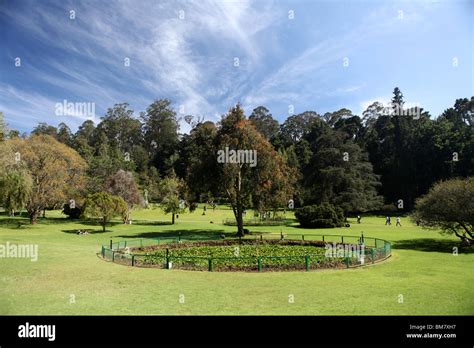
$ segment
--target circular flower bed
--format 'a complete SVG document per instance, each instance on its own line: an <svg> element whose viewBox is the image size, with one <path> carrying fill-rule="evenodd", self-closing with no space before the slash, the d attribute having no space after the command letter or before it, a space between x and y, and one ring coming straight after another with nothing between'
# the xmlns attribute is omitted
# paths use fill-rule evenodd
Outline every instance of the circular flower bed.
<svg viewBox="0 0 474 348"><path fill-rule="evenodd" d="M159 245L129 249L129 252L134 254L134 265L145 267L178 268L190 270L223 271L304 270L326 268L342 268L355 264L353 258L349 258L342 255L327 255L326 243L321 241L273 240L256 241L252 240L224 240L220 241L192 242Z"/></svg>

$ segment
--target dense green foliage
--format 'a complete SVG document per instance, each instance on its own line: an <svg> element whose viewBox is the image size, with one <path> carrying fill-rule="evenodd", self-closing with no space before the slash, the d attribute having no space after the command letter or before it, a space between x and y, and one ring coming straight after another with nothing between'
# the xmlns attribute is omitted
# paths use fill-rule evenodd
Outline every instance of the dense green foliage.
<svg viewBox="0 0 474 348"><path fill-rule="evenodd" d="M0 202L6 210L10 212L12 215L17 211L23 208L27 202L31 192L33 184L31 176L26 168L24 168L17 166L12 166L0 177Z"/></svg>
<svg viewBox="0 0 474 348"><path fill-rule="evenodd" d="M438 183L431 188L427 195L423 196L416 201L416 209L412 217L414 221L423 226L430 228L436 228L447 234L454 234L466 244L474 244L474 176L467 179L454 179Z"/></svg>
<svg viewBox="0 0 474 348"><path fill-rule="evenodd" d="M87 119L74 134L65 123L61 123L56 127L41 122L32 132L31 138L18 138L18 132L8 129L0 115L0 135L1 157L0 174L5 173L5 164L12 160L15 152L22 146L22 157L33 180L33 188L26 203L33 224L42 211L62 206L74 198L80 208L87 194L104 191L119 195L128 203L129 211L140 203L159 202L169 211L176 211L176 202L185 200L185 206L224 200L233 207L238 230L242 232L242 211L252 208L263 214L287 207L291 198L296 208L307 205L329 203L342 209L346 215L371 211L395 209L399 214L413 210L415 199L428 192L433 183L455 177L468 177L474 175L474 136L472 132L474 97L458 99L438 117L434 117L420 107L407 107L401 90L395 87L391 105L374 102L360 116L345 108L322 114L309 111L289 116L280 124L265 106L257 106L247 118L239 105L230 109L218 123L187 115L183 119L192 127L189 134L180 134L180 118L168 99L156 99L138 117L126 102L110 107L97 125ZM216 152L225 148L257 150L256 166L219 165ZM179 192L171 196L162 194L167 185L159 182L175 177L180 183ZM36 182L47 171L53 182ZM45 167L34 165L45 160Z"/></svg>
<svg viewBox="0 0 474 348"><path fill-rule="evenodd" d="M209 265L209 259L212 258L212 268L222 270L257 270L259 256L262 267L266 267L283 269L288 268L305 268L305 256L310 256L310 261L314 266L325 267L336 267L343 264L343 258L339 257L329 258L325 257L325 248L320 246L287 245L261 243L254 244L205 246L188 246L181 248L170 248L168 256L174 268L204 269L208 269ZM151 253L147 253L144 258L137 258L145 264L150 264L163 265L166 259L166 254L165 249L160 249Z"/></svg>
<svg viewBox="0 0 474 348"><path fill-rule="evenodd" d="M71 206L73 205L66 203L68 204L64 204L63 208L62 213L69 217L71 219L78 219L81 217L82 213L82 209L74 204L74 207Z"/></svg>
<svg viewBox="0 0 474 348"><path fill-rule="evenodd" d="M105 232L106 224L114 217L119 216L125 220L127 216L128 210L127 204L122 197L118 196L111 195L105 192L100 192L89 195L86 200L83 213L84 217L93 218L99 218L104 232Z"/></svg>
<svg viewBox="0 0 474 348"><path fill-rule="evenodd" d="M295 215L299 222L302 227L311 228L327 228L340 227L344 225L344 217L343 212L340 207L336 207L328 203L323 203L320 205L312 205L303 207L296 210Z"/></svg>

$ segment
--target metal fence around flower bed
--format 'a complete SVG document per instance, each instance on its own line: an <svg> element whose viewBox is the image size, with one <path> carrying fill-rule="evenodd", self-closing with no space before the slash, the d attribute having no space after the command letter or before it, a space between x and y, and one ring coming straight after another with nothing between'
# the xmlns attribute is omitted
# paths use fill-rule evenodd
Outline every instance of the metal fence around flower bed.
<svg viewBox="0 0 474 348"><path fill-rule="evenodd" d="M265 219L259 218L244 219L243 221L243 225L244 227L255 226L271 226L290 225L295 222L293 221L295 220L287 218L280 217L276 218L269 218ZM237 226L235 219L224 219L222 223L227 226Z"/></svg>
<svg viewBox="0 0 474 348"><path fill-rule="evenodd" d="M179 256L172 254L173 248L164 248L158 249L153 253L134 253L131 248L141 248L155 246L162 244L175 245L185 241L180 237L171 237L122 241L114 243L110 243L110 247L102 246L101 255L105 260L129 266L208 271L247 271L302 270L306 271L331 268L345 268L356 267L381 261L391 256L391 242L377 238L350 236L305 234L307 235L267 236L260 236L255 238L256 244L260 241L281 240L288 242L320 241L325 242L326 254L314 254L283 256ZM332 248L331 253L328 257L328 250ZM239 243L239 238L234 240Z"/></svg>

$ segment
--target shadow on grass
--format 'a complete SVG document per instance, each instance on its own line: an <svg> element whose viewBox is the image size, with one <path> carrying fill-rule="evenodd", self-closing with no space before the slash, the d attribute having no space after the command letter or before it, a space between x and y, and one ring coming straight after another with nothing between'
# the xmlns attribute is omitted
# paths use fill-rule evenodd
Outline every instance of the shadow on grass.
<svg viewBox="0 0 474 348"><path fill-rule="evenodd" d="M101 227L99 230L87 229L77 229L65 230L61 230L62 232L70 234L78 234L78 231L86 232L89 234L98 234L102 233L113 232L113 231L105 229L107 230L103 231Z"/></svg>
<svg viewBox="0 0 474 348"><path fill-rule="evenodd" d="M469 254L474 252L474 246L468 247L461 245L460 241L452 240L426 239L411 239L409 240L404 240L396 241L392 242L392 248L397 249L401 249L421 251L430 252L438 252L453 253L453 248L456 247L458 248L458 253Z"/></svg>
<svg viewBox="0 0 474 348"><path fill-rule="evenodd" d="M38 217L36 221L36 225L47 225L62 224L73 223L85 225L95 226L99 226L100 224L98 220L82 219L72 219L65 217L53 217L47 218ZM7 225L18 225L19 223L23 225L30 225L30 220L26 217L20 217L16 217L0 218L0 226ZM107 224L114 225L121 224L121 221L112 221Z"/></svg>
<svg viewBox="0 0 474 348"><path fill-rule="evenodd" d="M88 226L101 226L100 222L99 220L87 219L80 219L58 218L48 218L46 219L38 219L38 222L42 224L62 224L73 223ZM107 226L112 226L121 225L124 223L121 221L116 221L112 220L114 221L109 221L107 222Z"/></svg>
<svg viewBox="0 0 474 348"><path fill-rule="evenodd" d="M31 226L28 218L21 218L17 217L13 218L14 217L10 218L0 219L0 227L4 228L15 229L20 229L28 227L26 226Z"/></svg>
<svg viewBox="0 0 474 348"><path fill-rule="evenodd" d="M225 233L226 237L234 236L236 233L229 233L222 230L207 230L196 229L192 230L178 230L158 232L144 232L132 235L120 235L115 237L126 238L164 238L175 238L180 235L182 240L199 240L220 239L221 234Z"/></svg>
<svg viewBox="0 0 474 348"><path fill-rule="evenodd" d="M162 221L144 220L136 220L132 219L132 225L137 225L152 226L171 225L172 225L172 222L170 221Z"/></svg>

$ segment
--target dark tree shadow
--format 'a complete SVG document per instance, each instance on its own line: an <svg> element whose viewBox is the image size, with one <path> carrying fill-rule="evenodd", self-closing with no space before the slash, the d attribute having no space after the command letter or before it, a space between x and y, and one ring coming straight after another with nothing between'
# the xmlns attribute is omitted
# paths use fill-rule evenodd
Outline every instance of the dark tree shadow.
<svg viewBox="0 0 474 348"><path fill-rule="evenodd" d="M78 234L78 231L87 232L90 234L98 234L103 233L112 232L111 230L107 230L103 231L102 228L98 230L90 229L77 229L65 230L61 230L62 232L70 234Z"/></svg>
<svg viewBox="0 0 474 348"><path fill-rule="evenodd" d="M216 240L221 238L221 234L225 234L226 237L235 237L235 232L230 233L223 230L205 230L195 229L193 230L178 230L158 232L142 232L137 234L123 235L115 236L122 238L164 238L162 239L171 238L176 238L180 236L182 240L203 240L216 239Z"/></svg>
<svg viewBox="0 0 474 348"><path fill-rule="evenodd" d="M460 241L452 240L448 240L430 239L427 238L423 239L416 239L404 240L396 241L392 242L392 248L397 249L401 249L421 251L428 252L438 252L453 253L453 249L454 247L458 248L458 253L469 254L474 252L474 246L466 247L468 246L461 245Z"/></svg>
<svg viewBox="0 0 474 348"><path fill-rule="evenodd" d="M81 224L87 226L102 226L99 220L75 220L75 221L76 223ZM106 227L114 226L119 225L124 225L122 221L108 221L106 225ZM70 221L74 221L74 220L70 220Z"/></svg>
<svg viewBox="0 0 474 348"><path fill-rule="evenodd" d="M10 217L12 218L0 219L0 226L3 228L15 229L19 229L24 228L30 225L30 223L29 218L22 218Z"/></svg>
<svg viewBox="0 0 474 348"><path fill-rule="evenodd" d="M172 225L172 222L170 221L162 221L144 220L136 220L132 219L132 225L154 226L168 225Z"/></svg>

